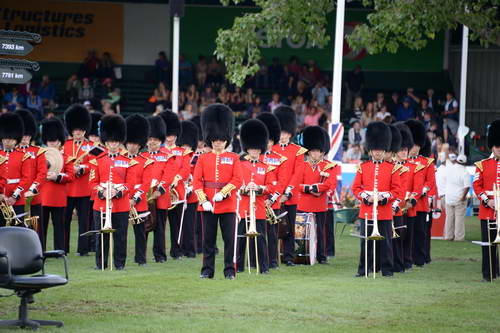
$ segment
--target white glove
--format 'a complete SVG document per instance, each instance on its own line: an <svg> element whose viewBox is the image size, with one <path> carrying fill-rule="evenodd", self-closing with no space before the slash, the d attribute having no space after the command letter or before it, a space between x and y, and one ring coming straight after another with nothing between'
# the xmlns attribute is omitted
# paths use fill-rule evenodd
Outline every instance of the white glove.
<svg viewBox="0 0 500 333"><path fill-rule="evenodd" d="M191 186L186 186L186 196L188 196L192 193L193 187Z"/></svg>
<svg viewBox="0 0 500 333"><path fill-rule="evenodd" d="M212 202L206 201L202 204L202 206L203 210L207 212L211 211L212 213L213 211L213 207L211 203Z"/></svg>
<svg viewBox="0 0 500 333"><path fill-rule="evenodd" d="M224 198L223 194L219 192L215 194L213 198L214 202L219 202L223 200Z"/></svg>

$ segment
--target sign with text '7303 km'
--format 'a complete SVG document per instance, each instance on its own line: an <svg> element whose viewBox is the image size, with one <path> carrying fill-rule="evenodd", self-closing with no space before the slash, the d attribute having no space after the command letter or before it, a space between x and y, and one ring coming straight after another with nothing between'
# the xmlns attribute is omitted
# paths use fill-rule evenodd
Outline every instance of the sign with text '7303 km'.
<svg viewBox="0 0 500 333"><path fill-rule="evenodd" d="M32 43L41 43L41 36L38 34L28 32L5 30L0 30L0 55L24 56L30 53L33 49ZM31 71L39 71L39 63L20 59L10 59L0 58L0 83L13 84L23 84L31 80L32 76Z"/></svg>

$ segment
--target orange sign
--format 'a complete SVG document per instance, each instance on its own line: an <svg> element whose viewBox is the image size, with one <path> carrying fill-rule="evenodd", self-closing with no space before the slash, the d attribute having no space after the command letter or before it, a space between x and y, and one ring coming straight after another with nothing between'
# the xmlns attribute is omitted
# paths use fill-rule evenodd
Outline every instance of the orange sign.
<svg viewBox="0 0 500 333"><path fill-rule="evenodd" d="M42 38L42 43L35 46L34 51L27 57L31 60L36 61L61 62L82 62L89 50L96 49L100 55L106 51L110 52L113 58L117 63L121 63L123 59L123 6L119 4L83 2L26 0L19 1L5 0L0 6L0 29L22 31L27 31L40 34Z"/></svg>

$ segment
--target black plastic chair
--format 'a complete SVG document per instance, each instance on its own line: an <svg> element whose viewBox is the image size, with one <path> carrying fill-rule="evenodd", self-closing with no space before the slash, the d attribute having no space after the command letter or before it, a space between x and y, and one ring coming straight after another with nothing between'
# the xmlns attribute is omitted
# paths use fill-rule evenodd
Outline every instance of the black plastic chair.
<svg viewBox="0 0 500 333"><path fill-rule="evenodd" d="M67 284L68 280L67 263L64 251L60 250L50 251L43 253L37 233L30 229L18 227L2 227L0 230L0 288L13 290L16 295L21 298L21 303L19 307L19 316L17 320L6 320L0 321L0 327L15 326L23 328L29 327L35 330L42 326L53 326L62 327L64 323L57 321L35 320L28 319L28 304L33 303L33 295L44 289L63 285ZM64 262L65 277L45 274L44 264L47 258L63 258ZM42 275L32 275L41 271Z"/></svg>

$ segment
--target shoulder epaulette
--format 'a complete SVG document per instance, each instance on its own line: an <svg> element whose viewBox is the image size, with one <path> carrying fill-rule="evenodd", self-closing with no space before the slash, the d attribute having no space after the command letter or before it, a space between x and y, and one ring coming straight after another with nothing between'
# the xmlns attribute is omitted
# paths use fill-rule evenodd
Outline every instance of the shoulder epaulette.
<svg viewBox="0 0 500 333"><path fill-rule="evenodd" d="M39 147L37 148L39 148L37 154L37 156L41 156L40 155L45 153L47 150L47 148Z"/></svg>
<svg viewBox="0 0 500 333"><path fill-rule="evenodd" d="M23 157L22 160L23 161L27 160L27 159L35 157L29 152L26 152Z"/></svg>
<svg viewBox="0 0 500 333"><path fill-rule="evenodd" d="M299 147L301 148L297 151L296 156L299 156L305 154L308 150L306 148L302 147Z"/></svg>
<svg viewBox="0 0 500 333"><path fill-rule="evenodd" d="M404 173L409 171L409 168L406 166L402 166L400 169L400 175L402 175Z"/></svg>
<svg viewBox="0 0 500 333"><path fill-rule="evenodd" d="M362 172L361 163L359 164L357 164L357 173L358 171L361 175Z"/></svg>
<svg viewBox="0 0 500 333"><path fill-rule="evenodd" d="M193 152L191 148L188 148L184 150L183 155L184 156L185 156L191 153L192 152Z"/></svg>
<svg viewBox="0 0 500 333"><path fill-rule="evenodd" d="M8 158L4 156L0 155L0 165L4 163L4 162L8 160Z"/></svg>
<svg viewBox="0 0 500 333"><path fill-rule="evenodd" d="M483 167L482 162L485 160L483 160L476 162L475 165L482 173L483 171Z"/></svg>
<svg viewBox="0 0 500 333"><path fill-rule="evenodd" d="M97 161L95 158L91 160L90 159L89 163L95 166L97 166Z"/></svg>
<svg viewBox="0 0 500 333"><path fill-rule="evenodd" d="M267 172L271 172L275 170L277 168L274 166L268 166L267 171Z"/></svg>
<svg viewBox="0 0 500 333"><path fill-rule="evenodd" d="M121 155L128 158L128 154L129 154L128 150L124 149L123 148L120 152L120 156Z"/></svg>
<svg viewBox="0 0 500 333"><path fill-rule="evenodd" d="M132 159L129 163L129 167L139 164L139 162L138 162L134 159Z"/></svg>
<svg viewBox="0 0 500 333"><path fill-rule="evenodd" d="M326 165L323 169L323 171L333 168L339 164L336 162L328 162L328 164L326 164Z"/></svg>
<svg viewBox="0 0 500 333"><path fill-rule="evenodd" d="M395 164L393 168L391 173L393 174L397 172L402 166L401 164Z"/></svg>
<svg viewBox="0 0 500 333"><path fill-rule="evenodd" d="M434 162L434 158L427 158L427 166L429 166Z"/></svg>
<svg viewBox="0 0 500 333"><path fill-rule="evenodd" d="M415 170L415 174L416 173L421 170L425 168L426 167L422 164L420 163L416 166Z"/></svg>
<svg viewBox="0 0 500 333"><path fill-rule="evenodd" d="M144 163L144 167L145 167L153 163L154 161L154 160L147 158L146 157L146 162Z"/></svg>

